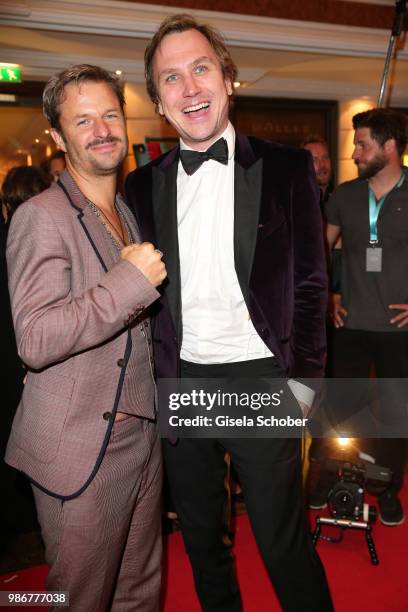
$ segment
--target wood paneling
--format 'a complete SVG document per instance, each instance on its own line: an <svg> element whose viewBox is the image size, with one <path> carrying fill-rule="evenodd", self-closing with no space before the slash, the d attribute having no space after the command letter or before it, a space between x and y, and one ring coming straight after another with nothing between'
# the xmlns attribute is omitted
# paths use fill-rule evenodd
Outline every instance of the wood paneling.
<svg viewBox="0 0 408 612"><path fill-rule="evenodd" d="M144 3L177 7L188 12L189 9L210 10L222 12L305 21L312 21L372 28L391 29L394 13L394 7L354 2L345 2L341 0L292 0L288 3L281 0L253 0L249 2L245 0L166 0L166 4L161 0L149 0L145 2L141 0L126 0L130 2L134 1Z"/></svg>
<svg viewBox="0 0 408 612"><path fill-rule="evenodd" d="M326 140L331 157L334 170L337 165L338 106L337 102L304 100L265 98L254 98L246 97L236 97L231 114L231 120L234 126L244 133L277 142L297 146L308 136L318 136Z"/></svg>

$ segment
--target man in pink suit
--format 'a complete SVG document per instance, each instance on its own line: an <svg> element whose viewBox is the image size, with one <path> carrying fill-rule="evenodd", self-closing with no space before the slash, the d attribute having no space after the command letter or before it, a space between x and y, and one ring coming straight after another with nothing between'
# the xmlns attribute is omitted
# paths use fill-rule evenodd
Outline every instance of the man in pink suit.
<svg viewBox="0 0 408 612"><path fill-rule="evenodd" d="M149 321L145 309L159 297L158 288L167 274L159 252L151 243L141 243L138 228L116 188L117 171L127 152L123 92L117 79L99 67L84 65L72 67L51 78L44 91L44 112L50 124L52 137L66 155L67 167L57 184L23 204L12 219L8 244L9 284L18 351L27 368L26 385L14 421L5 461L29 476L33 489L50 569L46 588L70 592L70 611L109 610L155 612L159 607L161 545L160 526L161 458L155 427L154 388Z"/></svg>

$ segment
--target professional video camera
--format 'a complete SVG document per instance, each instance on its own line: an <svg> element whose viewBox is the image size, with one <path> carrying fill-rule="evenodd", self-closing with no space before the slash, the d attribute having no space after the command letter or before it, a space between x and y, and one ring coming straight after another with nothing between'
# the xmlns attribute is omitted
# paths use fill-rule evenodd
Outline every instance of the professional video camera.
<svg viewBox="0 0 408 612"><path fill-rule="evenodd" d="M357 454L339 458L327 458L325 468L330 472L336 475L334 482L328 494L328 504L331 517L317 517L315 530L313 534L313 543L316 544L319 538L338 543L343 539L343 533L346 528L357 528L365 531L371 561L375 566L379 563L371 531L371 525L376 519L376 508L364 502L364 496L367 485L376 488L386 488L387 484L391 481L392 473L390 469L360 459ZM339 528L339 536L335 538L321 535L322 524Z"/></svg>
<svg viewBox="0 0 408 612"><path fill-rule="evenodd" d="M335 459L328 459L326 466L329 471L337 474L336 480L328 495L328 501L330 512L334 518L356 520L362 520L368 522L374 522L376 517L376 507L364 503L364 493L367 484L386 487L391 479L391 472L389 469L364 461L357 463Z"/></svg>

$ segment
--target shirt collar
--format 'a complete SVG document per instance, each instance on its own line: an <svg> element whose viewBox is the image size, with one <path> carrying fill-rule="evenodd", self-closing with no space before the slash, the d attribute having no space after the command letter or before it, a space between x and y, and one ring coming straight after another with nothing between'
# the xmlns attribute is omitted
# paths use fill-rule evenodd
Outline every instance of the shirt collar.
<svg viewBox="0 0 408 612"><path fill-rule="evenodd" d="M224 138L226 140L228 148L228 160L233 159L235 152L235 139L236 137L234 128L229 121L227 127L221 135L220 138ZM193 149L189 146L180 138L180 150L191 150ZM202 150L207 150L208 147Z"/></svg>
<svg viewBox="0 0 408 612"><path fill-rule="evenodd" d="M380 200L384 201L387 196L393 191L400 188L403 184L407 182L408 174L408 168L404 166L401 166L401 173L400 177L393 187L390 190L390 191L383 195L380 199ZM370 179L366 179L367 181L369 192L371 194L375 197L374 193L369 183Z"/></svg>

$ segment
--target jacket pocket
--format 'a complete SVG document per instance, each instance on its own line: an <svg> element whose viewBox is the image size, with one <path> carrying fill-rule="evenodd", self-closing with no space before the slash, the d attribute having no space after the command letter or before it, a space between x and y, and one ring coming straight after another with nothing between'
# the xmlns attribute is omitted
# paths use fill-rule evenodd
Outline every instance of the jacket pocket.
<svg viewBox="0 0 408 612"><path fill-rule="evenodd" d="M75 386L75 380L71 378L57 374L50 369L39 373L29 373L22 398L13 425L12 435L16 444L25 452L32 456L35 460L48 464L54 460L58 452L64 427L69 410Z"/></svg>
<svg viewBox="0 0 408 612"><path fill-rule="evenodd" d="M264 223L258 223L258 241L262 241L269 236L279 229L286 225L286 220L283 212L280 208L274 217Z"/></svg>

